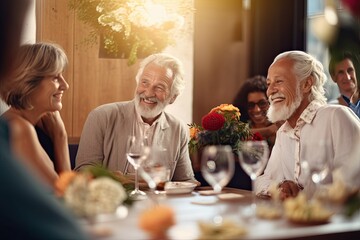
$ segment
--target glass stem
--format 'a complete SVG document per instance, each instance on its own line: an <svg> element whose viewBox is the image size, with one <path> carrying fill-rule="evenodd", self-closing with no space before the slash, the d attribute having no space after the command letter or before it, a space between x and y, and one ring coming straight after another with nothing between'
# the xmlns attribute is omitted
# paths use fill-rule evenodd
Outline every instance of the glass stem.
<svg viewBox="0 0 360 240"><path fill-rule="evenodd" d="M255 186L256 174L251 174L251 178L252 192L252 201L251 206L253 209L254 211L256 207L256 197Z"/></svg>
<svg viewBox="0 0 360 240"><path fill-rule="evenodd" d="M135 170L135 191L138 192L139 190L138 174L138 170L136 167Z"/></svg>

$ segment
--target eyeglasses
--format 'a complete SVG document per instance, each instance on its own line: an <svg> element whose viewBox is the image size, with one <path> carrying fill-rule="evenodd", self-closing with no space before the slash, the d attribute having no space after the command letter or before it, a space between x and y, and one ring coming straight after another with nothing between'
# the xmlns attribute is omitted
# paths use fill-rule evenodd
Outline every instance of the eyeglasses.
<svg viewBox="0 0 360 240"><path fill-rule="evenodd" d="M248 108L248 110L252 110L254 109L256 105L261 109L264 109L268 107L269 106L269 102L266 100L261 100L255 103L253 102L248 102L247 106Z"/></svg>

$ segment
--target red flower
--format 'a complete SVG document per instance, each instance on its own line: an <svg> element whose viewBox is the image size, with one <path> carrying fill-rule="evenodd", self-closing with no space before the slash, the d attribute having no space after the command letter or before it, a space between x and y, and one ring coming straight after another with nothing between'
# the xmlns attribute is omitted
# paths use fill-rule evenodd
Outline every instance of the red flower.
<svg viewBox="0 0 360 240"><path fill-rule="evenodd" d="M360 2L357 0L342 0L342 2L345 8L347 8L352 14L356 16L360 16Z"/></svg>
<svg viewBox="0 0 360 240"><path fill-rule="evenodd" d="M262 135L258 132L257 132L253 134L252 141L261 141L265 140Z"/></svg>
<svg viewBox="0 0 360 240"><path fill-rule="evenodd" d="M202 127L206 130L214 131L218 130L222 128L225 122L225 119L223 115L216 112L210 112L209 114L205 115L202 119Z"/></svg>

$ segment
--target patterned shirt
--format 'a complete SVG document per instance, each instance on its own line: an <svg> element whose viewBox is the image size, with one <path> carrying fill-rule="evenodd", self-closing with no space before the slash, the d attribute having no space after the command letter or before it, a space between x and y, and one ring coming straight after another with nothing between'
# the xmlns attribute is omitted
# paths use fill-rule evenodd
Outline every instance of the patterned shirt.
<svg viewBox="0 0 360 240"><path fill-rule="evenodd" d="M308 174L301 167L303 162L307 162L310 169L318 160L324 158L328 159L329 165L340 174L345 182L351 186L360 184L360 147L356 147L360 145L360 123L359 119L349 108L338 105L324 105L317 101L312 101L303 112L293 128L287 122L278 130L275 144L266 168L263 175L259 177L256 182L256 193L267 193L271 183L277 184L284 180L291 180L304 187L306 191L312 192L315 189Z"/></svg>

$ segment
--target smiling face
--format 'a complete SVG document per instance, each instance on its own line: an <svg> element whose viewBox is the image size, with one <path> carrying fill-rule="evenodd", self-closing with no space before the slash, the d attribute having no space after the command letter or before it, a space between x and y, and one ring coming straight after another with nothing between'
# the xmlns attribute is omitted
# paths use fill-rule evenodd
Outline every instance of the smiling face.
<svg viewBox="0 0 360 240"><path fill-rule="evenodd" d="M268 112L268 117L271 122L275 122L283 120L287 120L291 118L294 114L294 113L302 111L299 107L305 97L303 97L300 91L299 84L293 71L293 61L289 59L284 58L279 60L271 65L268 70L267 83L268 85L267 94L269 98L270 106Z"/></svg>
<svg viewBox="0 0 360 240"><path fill-rule="evenodd" d="M135 96L135 105L137 110L144 119L151 119L153 120L158 117L167 105L173 103L176 97L177 96L171 96L171 88L173 81L173 76L172 72L153 63L149 63L145 68L139 80L136 91Z"/></svg>
<svg viewBox="0 0 360 240"><path fill-rule="evenodd" d="M268 123L268 120L266 115L269 107L269 104L266 95L262 92L252 92L248 94L247 100L248 106L247 105L248 113L249 117L253 125L253 127L266 127Z"/></svg>
<svg viewBox="0 0 360 240"><path fill-rule="evenodd" d="M346 58L340 62L336 65L335 64L334 72L331 76L335 83L337 83L340 93L350 98L355 91L356 89L356 81L357 83L355 69L353 63L350 59Z"/></svg>
<svg viewBox="0 0 360 240"><path fill-rule="evenodd" d="M50 111L60 111L62 108L62 99L63 93L69 88L68 84L61 73L54 76L47 76L42 79L36 89L31 93L30 97L32 106L39 111L47 112Z"/></svg>

